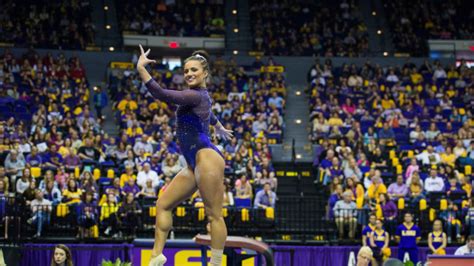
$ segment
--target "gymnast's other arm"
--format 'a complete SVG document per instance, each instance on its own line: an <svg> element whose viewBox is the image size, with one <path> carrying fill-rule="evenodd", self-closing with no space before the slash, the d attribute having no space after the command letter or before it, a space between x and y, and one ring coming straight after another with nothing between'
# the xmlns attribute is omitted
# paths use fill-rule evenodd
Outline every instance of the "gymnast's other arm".
<svg viewBox="0 0 474 266"><path fill-rule="evenodd" d="M226 129L222 124L217 118L211 110L210 125L214 126L216 134L225 140L228 140L232 138L233 136L233 131L231 130Z"/></svg>

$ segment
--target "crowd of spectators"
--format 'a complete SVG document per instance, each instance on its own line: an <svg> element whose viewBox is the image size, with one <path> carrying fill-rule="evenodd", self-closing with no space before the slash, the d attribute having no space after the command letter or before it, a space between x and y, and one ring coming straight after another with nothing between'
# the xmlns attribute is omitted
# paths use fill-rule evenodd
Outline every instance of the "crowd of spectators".
<svg viewBox="0 0 474 266"><path fill-rule="evenodd" d="M254 50L263 52L267 55L274 55L309 56L316 55L330 57L334 56L351 57L363 56L368 50L367 28L360 16L357 5L357 1L353 0L339 2L335 1L307 1L303 3L286 0L282 1L267 0L263 1L251 1L250 14L253 34Z"/></svg>
<svg viewBox="0 0 474 266"><path fill-rule="evenodd" d="M1 2L0 17L0 42L11 43L18 47L29 47L59 49L84 49L90 45L94 45L95 33L95 26L92 22L91 17L92 8L89 0L56 1L38 0L31 0L18 2L13 0L6 0Z"/></svg>
<svg viewBox="0 0 474 266"><path fill-rule="evenodd" d="M470 9L465 7L469 5L469 1L462 0L450 1L433 1L425 0L405 1L384 1L385 11L388 17L387 19L392 30L393 42L398 52L408 53L412 56L426 56L428 52L428 39L453 39L468 40L474 38L474 31L473 26L474 12Z"/></svg>
<svg viewBox="0 0 474 266"><path fill-rule="evenodd" d="M468 227L465 222L471 196L474 161L474 91L473 82L474 72L463 62L457 67L452 65L444 66L439 62L426 62L419 67L409 62L402 66L385 68L368 62L360 68L353 65L333 66L331 60L322 63L316 62L307 75L310 82L311 129L310 140L320 145L314 161L320 180L330 191L328 214L330 218L341 214L333 206L342 205L354 210L363 209L376 213L378 217L384 219L387 231L393 236L396 221L400 221L399 207L418 211L426 203L444 223L449 237L460 238ZM352 217L365 226L365 218L354 212ZM354 237L354 230L349 230L350 237ZM441 199L447 200L444 204L439 203ZM341 203L344 198L348 203Z"/></svg>
<svg viewBox="0 0 474 266"><path fill-rule="evenodd" d="M225 34L224 13L224 9L223 0L208 0L190 1L178 0L166 1L162 0L148 1L118 1L120 25L122 31L148 35L165 36L183 36L190 37L195 36L204 37L221 36Z"/></svg>

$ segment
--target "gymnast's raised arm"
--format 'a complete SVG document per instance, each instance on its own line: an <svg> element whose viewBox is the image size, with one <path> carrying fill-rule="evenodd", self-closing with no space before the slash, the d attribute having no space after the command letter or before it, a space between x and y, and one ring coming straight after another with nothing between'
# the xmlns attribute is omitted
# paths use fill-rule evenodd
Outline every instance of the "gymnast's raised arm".
<svg viewBox="0 0 474 266"><path fill-rule="evenodd" d="M197 91L191 90L177 91L173 90L163 89L151 76L146 69L146 65L150 63L156 63L156 61L152 60L147 57L150 52L149 48L145 53L141 44L140 46L141 54L137 63L137 70L142 80L145 84L148 90L152 95L154 97L164 102L169 103L180 105L198 105L201 99L200 95Z"/></svg>

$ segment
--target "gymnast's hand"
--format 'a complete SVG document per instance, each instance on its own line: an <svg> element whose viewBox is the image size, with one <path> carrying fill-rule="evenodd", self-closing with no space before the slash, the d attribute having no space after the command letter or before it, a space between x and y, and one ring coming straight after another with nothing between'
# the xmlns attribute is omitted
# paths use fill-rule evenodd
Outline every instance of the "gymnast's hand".
<svg viewBox="0 0 474 266"><path fill-rule="evenodd" d="M221 138L227 141L227 140L231 140L229 139L233 138L233 132L234 131L226 129L220 122L215 126L215 131L216 135L217 135Z"/></svg>
<svg viewBox="0 0 474 266"><path fill-rule="evenodd" d="M137 70L139 70L143 69L150 63L156 63L156 60L152 60L147 57L149 54L151 50L149 48L145 53L142 45L139 45L141 53L141 54L138 60L137 65Z"/></svg>

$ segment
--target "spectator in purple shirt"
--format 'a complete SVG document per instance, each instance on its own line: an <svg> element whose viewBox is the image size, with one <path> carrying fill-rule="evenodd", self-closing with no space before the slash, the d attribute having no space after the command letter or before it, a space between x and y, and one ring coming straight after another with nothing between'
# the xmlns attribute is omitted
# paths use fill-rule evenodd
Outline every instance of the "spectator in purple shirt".
<svg viewBox="0 0 474 266"><path fill-rule="evenodd" d="M404 182L403 176L398 174L396 182L391 184L390 185L388 188L387 193L392 199L397 200L400 198L403 198L407 196L408 194L408 188Z"/></svg>
<svg viewBox="0 0 474 266"><path fill-rule="evenodd" d="M333 157L332 160L332 165L326 169L324 178L323 183L325 185L327 185L329 183L336 177L343 179L344 178L343 171L340 165L339 159L337 157Z"/></svg>
<svg viewBox="0 0 474 266"><path fill-rule="evenodd" d="M397 223L397 219L396 219L398 214L397 207L394 202L390 200L389 196L385 193L381 193L379 197L379 201L382 212L387 230L388 231L390 235L394 235Z"/></svg>
<svg viewBox="0 0 474 266"><path fill-rule="evenodd" d="M57 152L57 146L55 145L51 145L49 152L45 152L43 156L44 160L44 165L47 167L56 169L57 168L61 165L63 161L63 157Z"/></svg>
<svg viewBox="0 0 474 266"><path fill-rule="evenodd" d="M160 160L161 158L160 154L156 153L154 154L153 154L151 158L150 165L151 169L155 171L158 175L161 175L162 173L162 164Z"/></svg>
<svg viewBox="0 0 474 266"><path fill-rule="evenodd" d="M388 144L387 143L395 140L395 134L392 128L391 129L388 122L386 122L383 124L383 128L379 130L378 135L379 139L384 141L382 142L386 144Z"/></svg>
<svg viewBox="0 0 474 266"><path fill-rule="evenodd" d="M342 198L343 188L341 184L337 184L335 188L333 193L330 196L328 202L328 215L329 219L333 219L334 218L334 214L333 209L337 201L341 200Z"/></svg>
<svg viewBox="0 0 474 266"><path fill-rule="evenodd" d="M136 183L135 179L131 178L129 178L127 182L122 189L122 195L124 196L128 194L128 193L132 193L135 197L141 190Z"/></svg>
<svg viewBox="0 0 474 266"><path fill-rule="evenodd" d="M38 153L38 148L35 146L33 146L30 154L26 156L26 161L27 167L42 167L43 162L42 158Z"/></svg>
<svg viewBox="0 0 474 266"><path fill-rule="evenodd" d="M72 171L77 167L81 167L82 162L81 161L80 157L74 153L72 149L70 147L69 152L69 154L65 157L63 161L64 165L68 171Z"/></svg>

